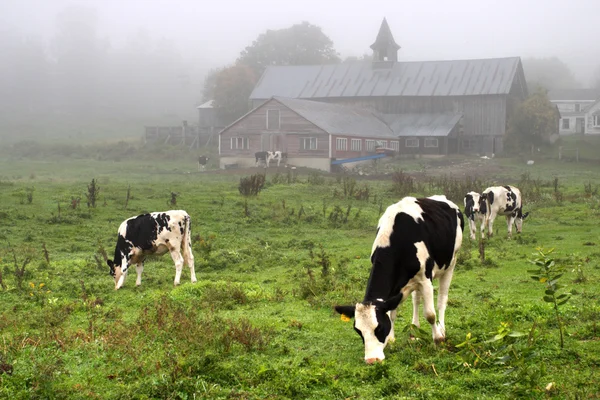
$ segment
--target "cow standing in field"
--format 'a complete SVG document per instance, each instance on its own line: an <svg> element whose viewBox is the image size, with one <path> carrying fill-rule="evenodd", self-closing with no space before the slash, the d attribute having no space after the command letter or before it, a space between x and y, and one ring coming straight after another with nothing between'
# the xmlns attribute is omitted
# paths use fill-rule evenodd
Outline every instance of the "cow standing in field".
<svg viewBox="0 0 600 400"><path fill-rule="evenodd" d="M174 284L179 285L183 265L187 264L190 269L192 283L197 281L194 268L194 259L191 246L191 218L184 210L173 210L162 212L156 212L126 219L119 227L116 247L113 260L106 260L110 269L110 273L115 279L115 291L123 286L129 267L135 263L137 275L136 286L140 286L144 260L147 255L162 255L169 252L175 264L176 272Z"/></svg>
<svg viewBox="0 0 600 400"><path fill-rule="evenodd" d="M477 222L480 222L480 227L482 238L485 238L485 217L487 210L487 205L484 197L482 197L478 192L469 192L464 198L464 203L465 207L464 212L465 217L468 219L470 235L470 240L475 240L477 231Z"/></svg>
<svg viewBox="0 0 600 400"><path fill-rule="evenodd" d="M275 160L277 161L277 167L279 167L282 160L287 158L287 153L284 153L280 151L277 151L273 152L268 152L268 154L266 160L266 164L268 168L269 166L270 161Z"/></svg>
<svg viewBox="0 0 600 400"><path fill-rule="evenodd" d="M445 312L450 284L456 262L456 256L461 246L464 223L462 214L458 207L444 196L434 196L427 198L406 197L397 203L389 206L379 221L376 237L372 247L371 260L372 266L363 302L354 305L334 307L337 312L348 317L355 317L354 328L364 342L366 363L371 364L384 359L384 349L388 342L395 339L393 326L397 308L411 293L413 301L413 314L412 323L419 326L418 306L422 297L425 317L431 325L433 338L436 343L445 340ZM434 291L432 281L439 277L438 314L437 323L434 303Z"/></svg>
<svg viewBox="0 0 600 400"><path fill-rule="evenodd" d="M199 156L198 159L198 170L200 173L200 170L205 171L206 166L207 162L208 164L209 158L208 156Z"/></svg>
<svg viewBox="0 0 600 400"><path fill-rule="evenodd" d="M512 225L515 224L518 233L521 233L523 220L530 214L528 213L522 214L522 197L518 188L508 185L506 186L496 186L485 189L482 195L486 204L486 210L484 223L488 230L488 235L490 238L493 234L493 225L495 218L499 215L505 215L508 227L508 237L510 238L512 234Z"/></svg>

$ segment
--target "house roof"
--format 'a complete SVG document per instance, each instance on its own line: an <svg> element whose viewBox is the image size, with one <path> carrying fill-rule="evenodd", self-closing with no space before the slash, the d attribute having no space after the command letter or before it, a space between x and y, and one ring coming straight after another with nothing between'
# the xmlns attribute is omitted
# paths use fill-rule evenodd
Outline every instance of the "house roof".
<svg viewBox="0 0 600 400"><path fill-rule="evenodd" d="M600 99L600 93L598 93L598 90L592 89L556 89L548 92L548 98L552 101L595 101Z"/></svg>
<svg viewBox="0 0 600 400"><path fill-rule="evenodd" d="M370 137L390 137L394 136L392 131L384 121L371 111L364 109L322 102L306 100L275 97L274 99L287 107L326 132L332 134L340 134L353 136Z"/></svg>
<svg viewBox="0 0 600 400"><path fill-rule="evenodd" d="M401 62L391 63L390 68L375 68L372 61L354 61L331 65L297 66L268 66L251 94L249 99L268 99L274 96L309 99L313 98L391 96L452 96L508 94L516 77L521 81L523 98L528 93L525 86L521 62L519 57L489 59L445 61Z"/></svg>
<svg viewBox="0 0 600 400"><path fill-rule="evenodd" d="M395 136L428 137L434 136L439 137L443 137L448 136L458 123L463 115L459 114L432 114L425 113L421 114L384 114L383 118L393 131Z"/></svg>
<svg viewBox="0 0 600 400"><path fill-rule="evenodd" d="M197 109L210 109L214 108L214 100L210 100L198 106Z"/></svg>

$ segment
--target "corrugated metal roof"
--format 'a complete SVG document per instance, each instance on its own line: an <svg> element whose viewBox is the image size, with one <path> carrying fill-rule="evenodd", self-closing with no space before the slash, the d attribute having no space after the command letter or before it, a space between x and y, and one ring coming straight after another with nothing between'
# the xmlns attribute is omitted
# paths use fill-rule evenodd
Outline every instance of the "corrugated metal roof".
<svg viewBox="0 0 600 400"><path fill-rule="evenodd" d="M308 99L314 98L387 96L454 96L500 94L508 94L520 64L520 57L471 60L410 62L395 62L388 68L372 68L378 64L370 61L355 61L332 65L310 66L268 66L251 94L250 99L267 99L273 96Z"/></svg>
<svg viewBox="0 0 600 400"><path fill-rule="evenodd" d="M600 94L598 90L594 89L556 89L548 92L548 98L552 101L561 101L559 100L568 101L594 101L600 99Z"/></svg>
<svg viewBox="0 0 600 400"><path fill-rule="evenodd" d="M275 97L276 100L325 131L331 134L340 134L352 136L385 137L394 137L393 132L384 121L368 110L328 103L305 100Z"/></svg>
<svg viewBox="0 0 600 400"><path fill-rule="evenodd" d="M422 113L418 114L384 114L383 119L390 127L396 136L431 137L429 136L443 137L448 136L452 130L457 124L462 116L459 114L435 114Z"/></svg>

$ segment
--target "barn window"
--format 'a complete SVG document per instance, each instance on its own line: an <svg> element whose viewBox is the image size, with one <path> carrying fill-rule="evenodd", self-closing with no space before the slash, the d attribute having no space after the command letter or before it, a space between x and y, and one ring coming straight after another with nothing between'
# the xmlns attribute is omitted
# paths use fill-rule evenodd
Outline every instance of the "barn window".
<svg viewBox="0 0 600 400"><path fill-rule="evenodd" d="M316 150L317 148L317 138L313 137L307 137L305 138L301 138L300 141L300 146L302 150Z"/></svg>
<svg viewBox="0 0 600 400"><path fill-rule="evenodd" d="M387 147L387 141L385 140L378 140L377 142L377 146L380 147Z"/></svg>
<svg viewBox="0 0 600 400"><path fill-rule="evenodd" d="M361 151L361 146L362 142L361 139L351 139L351 150L354 151Z"/></svg>
<svg viewBox="0 0 600 400"><path fill-rule="evenodd" d="M378 143L374 140L365 140L366 150L368 152L374 152L377 144Z"/></svg>
<svg viewBox="0 0 600 400"><path fill-rule="evenodd" d="M336 150L345 151L347 151L347 138L336 138Z"/></svg>
<svg viewBox="0 0 600 400"><path fill-rule="evenodd" d="M408 147L412 148L419 147L419 139L417 138L406 138L405 141L405 147L410 148Z"/></svg>
<svg viewBox="0 0 600 400"><path fill-rule="evenodd" d="M570 119L568 118L563 118L562 121L562 129L569 129L570 125Z"/></svg>
<svg viewBox="0 0 600 400"><path fill-rule="evenodd" d="M462 148L466 150L472 150L475 148L476 144L475 139L463 139L462 142Z"/></svg>
<svg viewBox="0 0 600 400"><path fill-rule="evenodd" d="M279 110L271 109L270 108L267 112L266 129L269 130L276 130L280 129L280 114Z"/></svg>
<svg viewBox="0 0 600 400"><path fill-rule="evenodd" d="M399 141L390 141L390 148L395 151L398 152L399 152L400 147L399 145Z"/></svg>
<svg viewBox="0 0 600 400"><path fill-rule="evenodd" d="M438 139L436 138L425 138L424 141L424 147L435 148L439 147L438 146Z"/></svg>
<svg viewBox="0 0 600 400"><path fill-rule="evenodd" d="M231 146L231 149L249 149L249 138L247 137L232 137L230 142Z"/></svg>
<svg viewBox="0 0 600 400"><path fill-rule="evenodd" d="M594 124L593 122L594 127L600 127L600 114L596 114L598 115L594 115L594 120L593 118Z"/></svg>

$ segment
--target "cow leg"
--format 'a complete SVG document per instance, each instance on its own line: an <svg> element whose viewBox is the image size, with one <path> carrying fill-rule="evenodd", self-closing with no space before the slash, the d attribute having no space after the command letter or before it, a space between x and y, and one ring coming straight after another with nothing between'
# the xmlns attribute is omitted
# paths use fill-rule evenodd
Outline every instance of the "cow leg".
<svg viewBox="0 0 600 400"><path fill-rule="evenodd" d="M452 279L455 262L447 269L444 274L440 276L439 281L438 306L438 318L439 330L441 333L443 341L445 338L445 311L447 306L449 287ZM453 259L456 260L456 254Z"/></svg>
<svg viewBox="0 0 600 400"><path fill-rule="evenodd" d="M137 279L136 280L136 286L140 286L141 284L141 278L143 270L143 262L141 262L136 264Z"/></svg>
<svg viewBox="0 0 600 400"><path fill-rule="evenodd" d="M438 343L444 340L444 336L442 332L441 333L439 327L436 323L436 314L434 304L434 291L433 286L431 280L427 279L421 284L421 291L423 299L423 307L426 320L429 322L432 328L432 336L435 343Z"/></svg>
<svg viewBox="0 0 600 400"><path fill-rule="evenodd" d="M475 240L476 234L476 224L474 220L469 219L470 238L471 240ZM413 298L414 300L414 297Z"/></svg>
<svg viewBox="0 0 600 400"><path fill-rule="evenodd" d="M493 235L493 224L496 217L496 213L492 211L487 221L488 231L488 237L492 237Z"/></svg>
<svg viewBox="0 0 600 400"><path fill-rule="evenodd" d="M391 330L389 336L389 341L391 342L395 342L395 338L394 325L397 314L397 310L393 310L389 312L389 316L391 321Z"/></svg>
<svg viewBox="0 0 600 400"><path fill-rule="evenodd" d="M183 254L185 255L184 259L184 263L187 264L190 270L191 280L192 284L197 282L196 274L195 276L194 255L193 257L191 246L187 245L189 244L184 244L184 246L188 246L187 251Z"/></svg>
<svg viewBox="0 0 600 400"><path fill-rule="evenodd" d="M174 285L179 285L182 271L182 269L184 262L183 258L179 250L174 250L170 252L172 258L175 264L176 269L176 273L174 283Z"/></svg>
<svg viewBox="0 0 600 400"><path fill-rule="evenodd" d="M413 311L412 324L418 327L420 327L419 314L419 308L421 296L420 292L418 290L414 290L411 294L412 295Z"/></svg>
<svg viewBox="0 0 600 400"><path fill-rule="evenodd" d="M511 238L512 234L512 227L514 223L515 217L511 214L512 215L507 215L506 217L508 228L508 238Z"/></svg>

